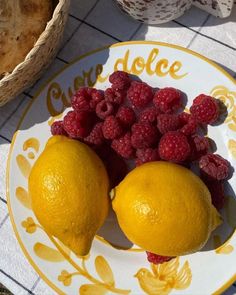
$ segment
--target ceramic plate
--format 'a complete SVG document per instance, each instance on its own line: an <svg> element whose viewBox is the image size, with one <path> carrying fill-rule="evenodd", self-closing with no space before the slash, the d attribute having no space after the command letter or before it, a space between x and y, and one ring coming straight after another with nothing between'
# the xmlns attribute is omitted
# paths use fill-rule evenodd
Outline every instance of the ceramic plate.
<svg viewBox="0 0 236 295"><path fill-rule="evenodd" d="M92 249L87 257L77 257L72 253L54 237L48 235L40 225L31 209L31 204L27 189L27 180L32 166L44 148L46 142L50 135L50 126L55 119L62 117L63 110L69 105L70 98L75 90L82 85L95 86L104 90L109 84L108 75L117 69L124 70L139 77L144 81L156 87L172 86L178 88L188 96L188 107L194 97L201 93L210 94L226 103L228 114L222 125L208 127L208 134L217 143L217 152L230 161L232 166L236 167L236 81L217 65L196 53L174 45L154 42L128 42L97 50L81 57L65 68L48 82L33 101L23 118L13 140L9 157L7 185L9 210L13 226L18 240L26 256L35 269L48 284L52 288L60 294L191 294L219 294L236 280L235 270L236 254L236 235L234 231L236 223L235 211L236 207L234 192L236 188L235 175L228 183L228 200L225 210L223 210L224 224L214 231L210 240L204 249L197 253L177 258L165 264L155 267L147 262L145 252L129 242L124 236L117 225L114 216L110 214L105 224L93 241Z"/></svg>

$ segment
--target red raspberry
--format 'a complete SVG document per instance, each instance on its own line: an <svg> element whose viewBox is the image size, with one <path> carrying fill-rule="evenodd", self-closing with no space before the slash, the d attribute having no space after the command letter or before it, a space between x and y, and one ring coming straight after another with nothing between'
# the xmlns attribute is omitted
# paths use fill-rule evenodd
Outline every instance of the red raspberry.
<svg viewBox="0 0 236 295"><path fill-rule="evenodd" d="M102 91L92 88L91 94L90 107L91 109L95 109L98 103L102 101L104 98L104 93Z"/></svg>
<svg viewBox="0 0 236 295"><path fill-rule="evenodd" d="M55 121L51 126L51 134L54 135L62 135L67 136L67 134L63 126L63 121Z"/></svg>
<svg viewBox="0 0 236 295"><path fill-rule="evenodd" d="M132 127L131 129L132 133L131 138L132 146L137 149L138 148L147 148L152 146L157 142L158 138L158 132L156 128L150 124L148 123L135 123Z"/></svg>
<svg viewBox="0 0 236 295"><path fill-rule="evenodd" d="M129 76L128 73L127 73L123 71L115 71L109 76L109 80L111 84L112 82L112 88L117 89L122 89L120 90L127 89L129 86L131 81Z"/></svg>
<svg viewBox="0 0 236 295"><path fill-rule="evenodd" d="M202 156L206 154L207 154L208 150L209 150L210 146L208 138L196 134L189 137L189 142L191 149L190 160L193 161L197 160Z"/></svg>
<svg viewBox="0 0 236 295"><path fill-rule="evenodd" d="M178 131L169 131L163 135L159 143L159 154L161 159L178 163L181 162L185 161L188 157L190 153L190 147L186 136L180 132Z"/></svg>
<svg viewBox="0 0 236 295"><path fill-rule="evenodd" d="M153 96L153 89L147 84L143 82L133 81L131 84L130 88L129 88L127 93L127 97L133 106L137 108L142 108L146 106L152 100Z"/></svg>
<svg viewBox="0 0 236 295"><path fill-rule="evenodd" d="M71 104L73 109L77 111L81 111L83 110L88 111L91 109L90 106L91 95L90 97L91 88L85 87L81 87L73 96L71 100Z"/></svg>
<svg viewBox="0 0 236 295"><path fill-rule="evenodd" d="M106 139L114 139L120 137L123 131L120 123L118 120L118 119L111 115L111 116L106 117L102 128L103 134Z"/></svg>
<svg viewBox="0 0 236 295"><path fill-rule="evenodd" d="M157 128L159 129L160 133L164 134L169 131L176 131L180 126L180 124L178 116L173 114L159 114L161 115L157 116Z"/></svg>
<svg viewBox="0 0 236 295"><path fill-rule="evenodd" d="M180 126L182 126L180 130L181 132L187 136L188 136L192 134L196 133L197 129L197 123L193 116L185 112L180 113L178 116L180 122Z"/></svg>
<svg viewBox="0 0 236 295"><path fill-rule="evenodd" d="M178 114L179 122L180 120L180 125L183 126L187 124L188 123L191 116L189 113L185 112L180 112L182 113Z"/></svg>
<svg viewBox="0 0 236 295"><path fill-rule="evenodd" d="M197 122L206 124L210 124L215 123L219 116L219 106L216 99L210 96L209 96L202 94L194 98L192 106L190 107L190 111L193 116L196 120Z"/></svg>
<svg viewBox="0 0 236 295"><path fill-rule="evenodd" d="M157 109L164 113L172 113L181 106L181 95L180 91L174 88L170 87L166 87L166 88L161 89L156 92L153 99L153 102Z"/></svg>
<svg viewBox="0 0 236 295"><path fill-rule="evenodd" d="M84 142L90 145L93 145L98 146L102 144L103 144L104 140L105 140L103 135L102 128L103 124L101 121L94 126L92 130L87 137L84 138Z"/></svg>
<svg viewBox="0 0 236 295"><path fill-rule="evenodd" d="M75 111L69 111L64 118L63 123L64 128L70 137L75 138L83 138L87 136L91 129L94 123L94 118L92 113L84 111L77 112Z"/></svg>
<svg viewBox="0 0 236 295"><path fill-rule="evenodd" d="M123 179L126 175L128 171L127 166L123 158L118 155L117 154L109 145L104 145L100 147L98 148L100 149L95 150L96 152L102 160L105 166L106 167L110 182L110 187L112 188L118 185Z"/></svg>
<svg viewBox="0 0 236 295"><path fill-rule="evenodd" d="M219 155L217 154L208 154L201 157L199 163L200 170L203 177L204 178L210 180L216 180L221 181L219 180L224 180L229 176L230 170L230 163L225 159Z"/></svg>
<svg viewBox="0 0 236 295"><path fill-rule="evenodd" d="M130 132L127 132L125 135L117 139L114 139L112 142L111 146L117 153L118 154L124 158L128 159L133 158L134 152L134 150L131 144L131 136Z"/></svg>
<svg viewBox="0 0 236 295"><path fill-rule="evenodd" d="M155 124L156 124L157 119L157 115L159 115L159 114L158 110L154 107L150 107L148 108L143 111L142 112L139 117L139 121L143 123L144 122L149 123L154 125Z"/></svg>
<svg viewBox="0 0 236 295"><path fill-rule="evenodd" d="M124 102L124 101L126 97L126 92L122 90L117 89L107 88L104 93L105 99L106 101L119 105Z"/></svg>
<svg viewBox="0 0 236 295"><path fill-rule="evenodd" d="M206 184L211 194L212 204L219 210L223 208L225 204L226 199L225 198L223 182L221 181L208 181L210 182L206 182Z"/></svg>
<svg viewBox="0 0 236 295"><path fill-rule="evenodd" d="M144 163L154 161L160 160L159 153L157 148L153 149L154 148L147 148L143 149L137 149L136 153L137 159L135 160L136 166L142 165Z"/></svg>
<svg viewBox="0 0 236 295"><path fill-rule="evenodd" d="M113 114L114 113L114 109L112 104L110 102L103 100L99 102L96 107L96 113L99 118L103 120L107 117Z"/></svg>
<svg viewBox="0 0 236 295"><path fill-rule="evenodd" d="M135 122L136 118L135 112L129 107L125 106L121 106L118 110L116 116L123 125L130 126Z"/></svg>
<svg viewBox="0 0 236 295"><path fill-rule="evenodd" d="M169 261L175 257L173 257L163 256L159 255L149 252L146 251L147 255L147 258L150 263L157 264L161 264Z"/></svg>

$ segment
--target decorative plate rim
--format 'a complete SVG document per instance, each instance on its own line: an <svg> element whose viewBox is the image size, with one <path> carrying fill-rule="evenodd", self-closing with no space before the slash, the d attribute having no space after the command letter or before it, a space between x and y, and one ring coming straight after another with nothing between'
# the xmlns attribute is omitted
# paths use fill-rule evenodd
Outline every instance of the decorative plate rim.
<svg viewBox="0 0 236 295"><path fill-rule="evenodd" d="M59 294L65 295L65 293L58 288L54 283L45 276L36 264L27 251L23 243L17 230L13 215L11 208L9 187L10 166L11 157L17 135L19 129L26 115L35 101L48 84L51 81L62 73L68 68L79 61L87 57L106 49L127 45L141 45L139 44L148 45L159 45L165 47L174 48L192 55L197 57L214 67L236 85L236 80L227 72L220 66L206 57L196 52L178 45L163 42L155 41L127 41L125 42L121 42L106 46L90 51L85 54L81 55L68 64L63 67L58 72L53 75L41 86L27 106L20 119L17 126L11 142L10 149L8 154L6 172L6 190L7 204L11 222L16 238L24 254L31 265L41 278L55 291ZM233 284L236 279L236 274L235 274L225 282L222 286L212 293L212 295L219 295L226 290L229 286Z"/></svg>

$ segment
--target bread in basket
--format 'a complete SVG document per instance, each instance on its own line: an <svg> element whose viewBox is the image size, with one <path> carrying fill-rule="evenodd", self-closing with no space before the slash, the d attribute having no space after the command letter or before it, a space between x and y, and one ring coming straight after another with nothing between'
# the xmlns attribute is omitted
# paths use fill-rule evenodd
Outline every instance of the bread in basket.
<svg viewBox="0 0 236 295"><path fill-rule="evenodd" d="M65 25L67 19L70 0L5 0L0 0L0 107L11 100L36 81L54 57L60 45Z"/></svg>

